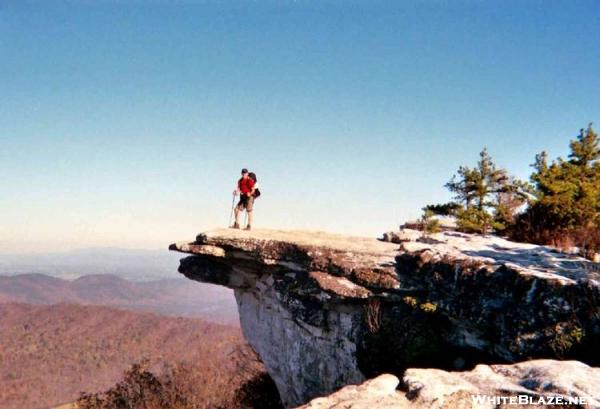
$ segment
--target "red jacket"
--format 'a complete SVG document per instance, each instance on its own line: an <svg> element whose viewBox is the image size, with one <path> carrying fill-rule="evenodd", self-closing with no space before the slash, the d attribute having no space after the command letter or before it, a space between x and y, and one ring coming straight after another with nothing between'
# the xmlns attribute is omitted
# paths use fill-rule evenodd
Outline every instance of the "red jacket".
<svg viewBox="0 0 600 409"><path fill-rule="evenodd" d="M238 189L241 193L245 195L249 195L251 193L255 183L251 178L240 178L238 182Z"/></svg>

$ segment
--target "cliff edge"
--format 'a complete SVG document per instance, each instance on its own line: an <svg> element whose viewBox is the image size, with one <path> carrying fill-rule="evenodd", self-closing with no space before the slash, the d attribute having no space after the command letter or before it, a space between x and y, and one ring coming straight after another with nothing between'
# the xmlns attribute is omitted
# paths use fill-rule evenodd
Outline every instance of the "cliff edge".
<svg viewBox="0 0 600 409"><path fill-rule="evenodd" d="M593 365L600 363L600 354L595 346L600 340L600 283L597 266L584 259L558 253L547 247L514 243L495 237L481 237L452 232L439 233L425 237L418 231L406 230L385 235L385 241L324 233L264 230L246 231L224 229L199 234L195 241L172 244L169 249L191 254L181 260L179 271L190 279L234 288L244 336L261 357L275 383L286 406L296 406L350 384L357 384L386 372L401 376L407 368L471 369L477 364L510 363L538 358L575 359Z"/></svg>

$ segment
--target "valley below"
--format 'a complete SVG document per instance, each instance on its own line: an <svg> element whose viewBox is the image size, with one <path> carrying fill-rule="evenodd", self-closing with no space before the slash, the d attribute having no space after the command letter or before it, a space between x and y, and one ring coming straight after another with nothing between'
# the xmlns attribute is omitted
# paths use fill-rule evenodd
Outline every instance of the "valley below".
<svg viewBox="0 0 600 409"><path fill-rule="evenodd" d="M120 383L132 365L141 365L147 373L172 377L177 374L177 388L183 390L193 385L194 391L187 394L198 401L217 402L224 407L234 400L235 392L251 379L266 373L241 336L236 304L231 290L216 286L190 282L183 277L163 278L145 281L134 281L111 274L94 274L68 279L39 273L0 275L0 409L39 409L62 406L69 407L84 393L102 393Z"/></svg>
<svg viewBox="0 0 600 409"><path fill-rule="evenodd" d="M148 366L159 371L163 365L187 362L208 367L223 365L233 351L243 345L239 328L211 323L199 319L161 316L156 314L121 310L108 307L61 304L46 306L3 302L0 306L0 385L0 407L5 409L45 408L76 400L82 392L97 392L105 390L121 379L124 371L133 363L146 361Z"/></svg>

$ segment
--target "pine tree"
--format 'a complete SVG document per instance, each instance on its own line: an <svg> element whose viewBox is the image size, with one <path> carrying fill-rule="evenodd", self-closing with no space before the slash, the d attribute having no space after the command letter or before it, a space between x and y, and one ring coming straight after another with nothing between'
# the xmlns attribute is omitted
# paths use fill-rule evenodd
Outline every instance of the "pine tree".
<svg viewBox="0 0 600 409"><path fill-rule="evenodd" d="M537 200L534 205L546 212L547 225L542 227L549 229L570 229L598 225L600 208L600 142L597 135L589 124L587 130L581 130L578 137L570 142L571 151L568 162L560 157L548 165L546 152L536 155L535 170L531 177L532 182L534 183Z"/></svg>
<svg viewBox="0 0 600 409"><path fill-rule="evenodd" d="M423 207L423 214L419 222L421 229L424 233L426 235L433 233L436 233L440 231L440 224L438 219L434 218L435 214L434 212L426 207Z"/></svg>
<svg viewBox="0 0 600 409"><path fill-rule="evenodd" d="M574 165L583 170L591 171L597 168L600 157L600 141L597 134L592 128L592 124L591 122L586 130L580 128L580 133L576 140L570 142L571 153L569 154L570 162Z"/></svg>
<svg viewBox="0 0 600 409"><path fill-rule="evenodd" d="M569 156L569 167L572 174L572 177L576 179L574 217L578 225L585 228L600 227L600 140L592 128L591 122L586 130L581 129L578 138L570 143L571 152Z"/></svg>
<svg viewBox="0 0 600 409"><path fill-rule="evenodd" d="M498 168L485 148L480 152L480 158L476 166L472 168L461 166L456 174L445 186L455 194L455 199L464 206L456 211L459 228L464 231L486 234L491 230L501 231L507 228L512 221L515 211L524 201L525 184L509 176L505 169Z"/></svg>
<svg viewBox="0 0 600 409"><path fill-rule="evenodd" d="M571 237L577 245L591 251L597 251L600 243L590 242L589 237L598 237L600 226L600 139L590 123L586 129L581 129L579 135L570 142L570 153L567 160L560 157L549 163L545 152L536 155L531 181L534 187L535 199L531 201L529 208L519 219L516 238L543 243Z"/></svg>

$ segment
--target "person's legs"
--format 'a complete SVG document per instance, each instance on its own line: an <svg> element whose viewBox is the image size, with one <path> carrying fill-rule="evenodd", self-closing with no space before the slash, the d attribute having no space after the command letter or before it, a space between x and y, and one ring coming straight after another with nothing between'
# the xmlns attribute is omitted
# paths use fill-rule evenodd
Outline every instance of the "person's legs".
<svg viewBox="0 0 600 409"><path fill-rule="evenodd" d="M238 203L235 208L235 222L233 226L233 228L238 228L240 227L239 220L239 216L241 212L244 208L245 206L245 202L244 197L242 194Z"/></svg>
<svg viewBox="0 0 600 409"><path fill-rule="evenodd" d="M248 217L247 224L245 228L248 230L252 229L251 228L252 223L253 219L253 207L254 197L249 197L247 202L246 203L246 209Z"/></svg>
<svg viewBox="0 0 600 409"><path fill-rule="evenodd" d="M239 206L236 206L235 209L235 221L233 227L235 228L239 228L239 212L240 214Z"/></svg>
<svg viewBox="0 0 600 409"><path fill-rule="evenodd" d="M251 228L253 217L253 211L249 211L247 212L248 216L248 220L246 228L247 229L249 230Z"/></svg>

